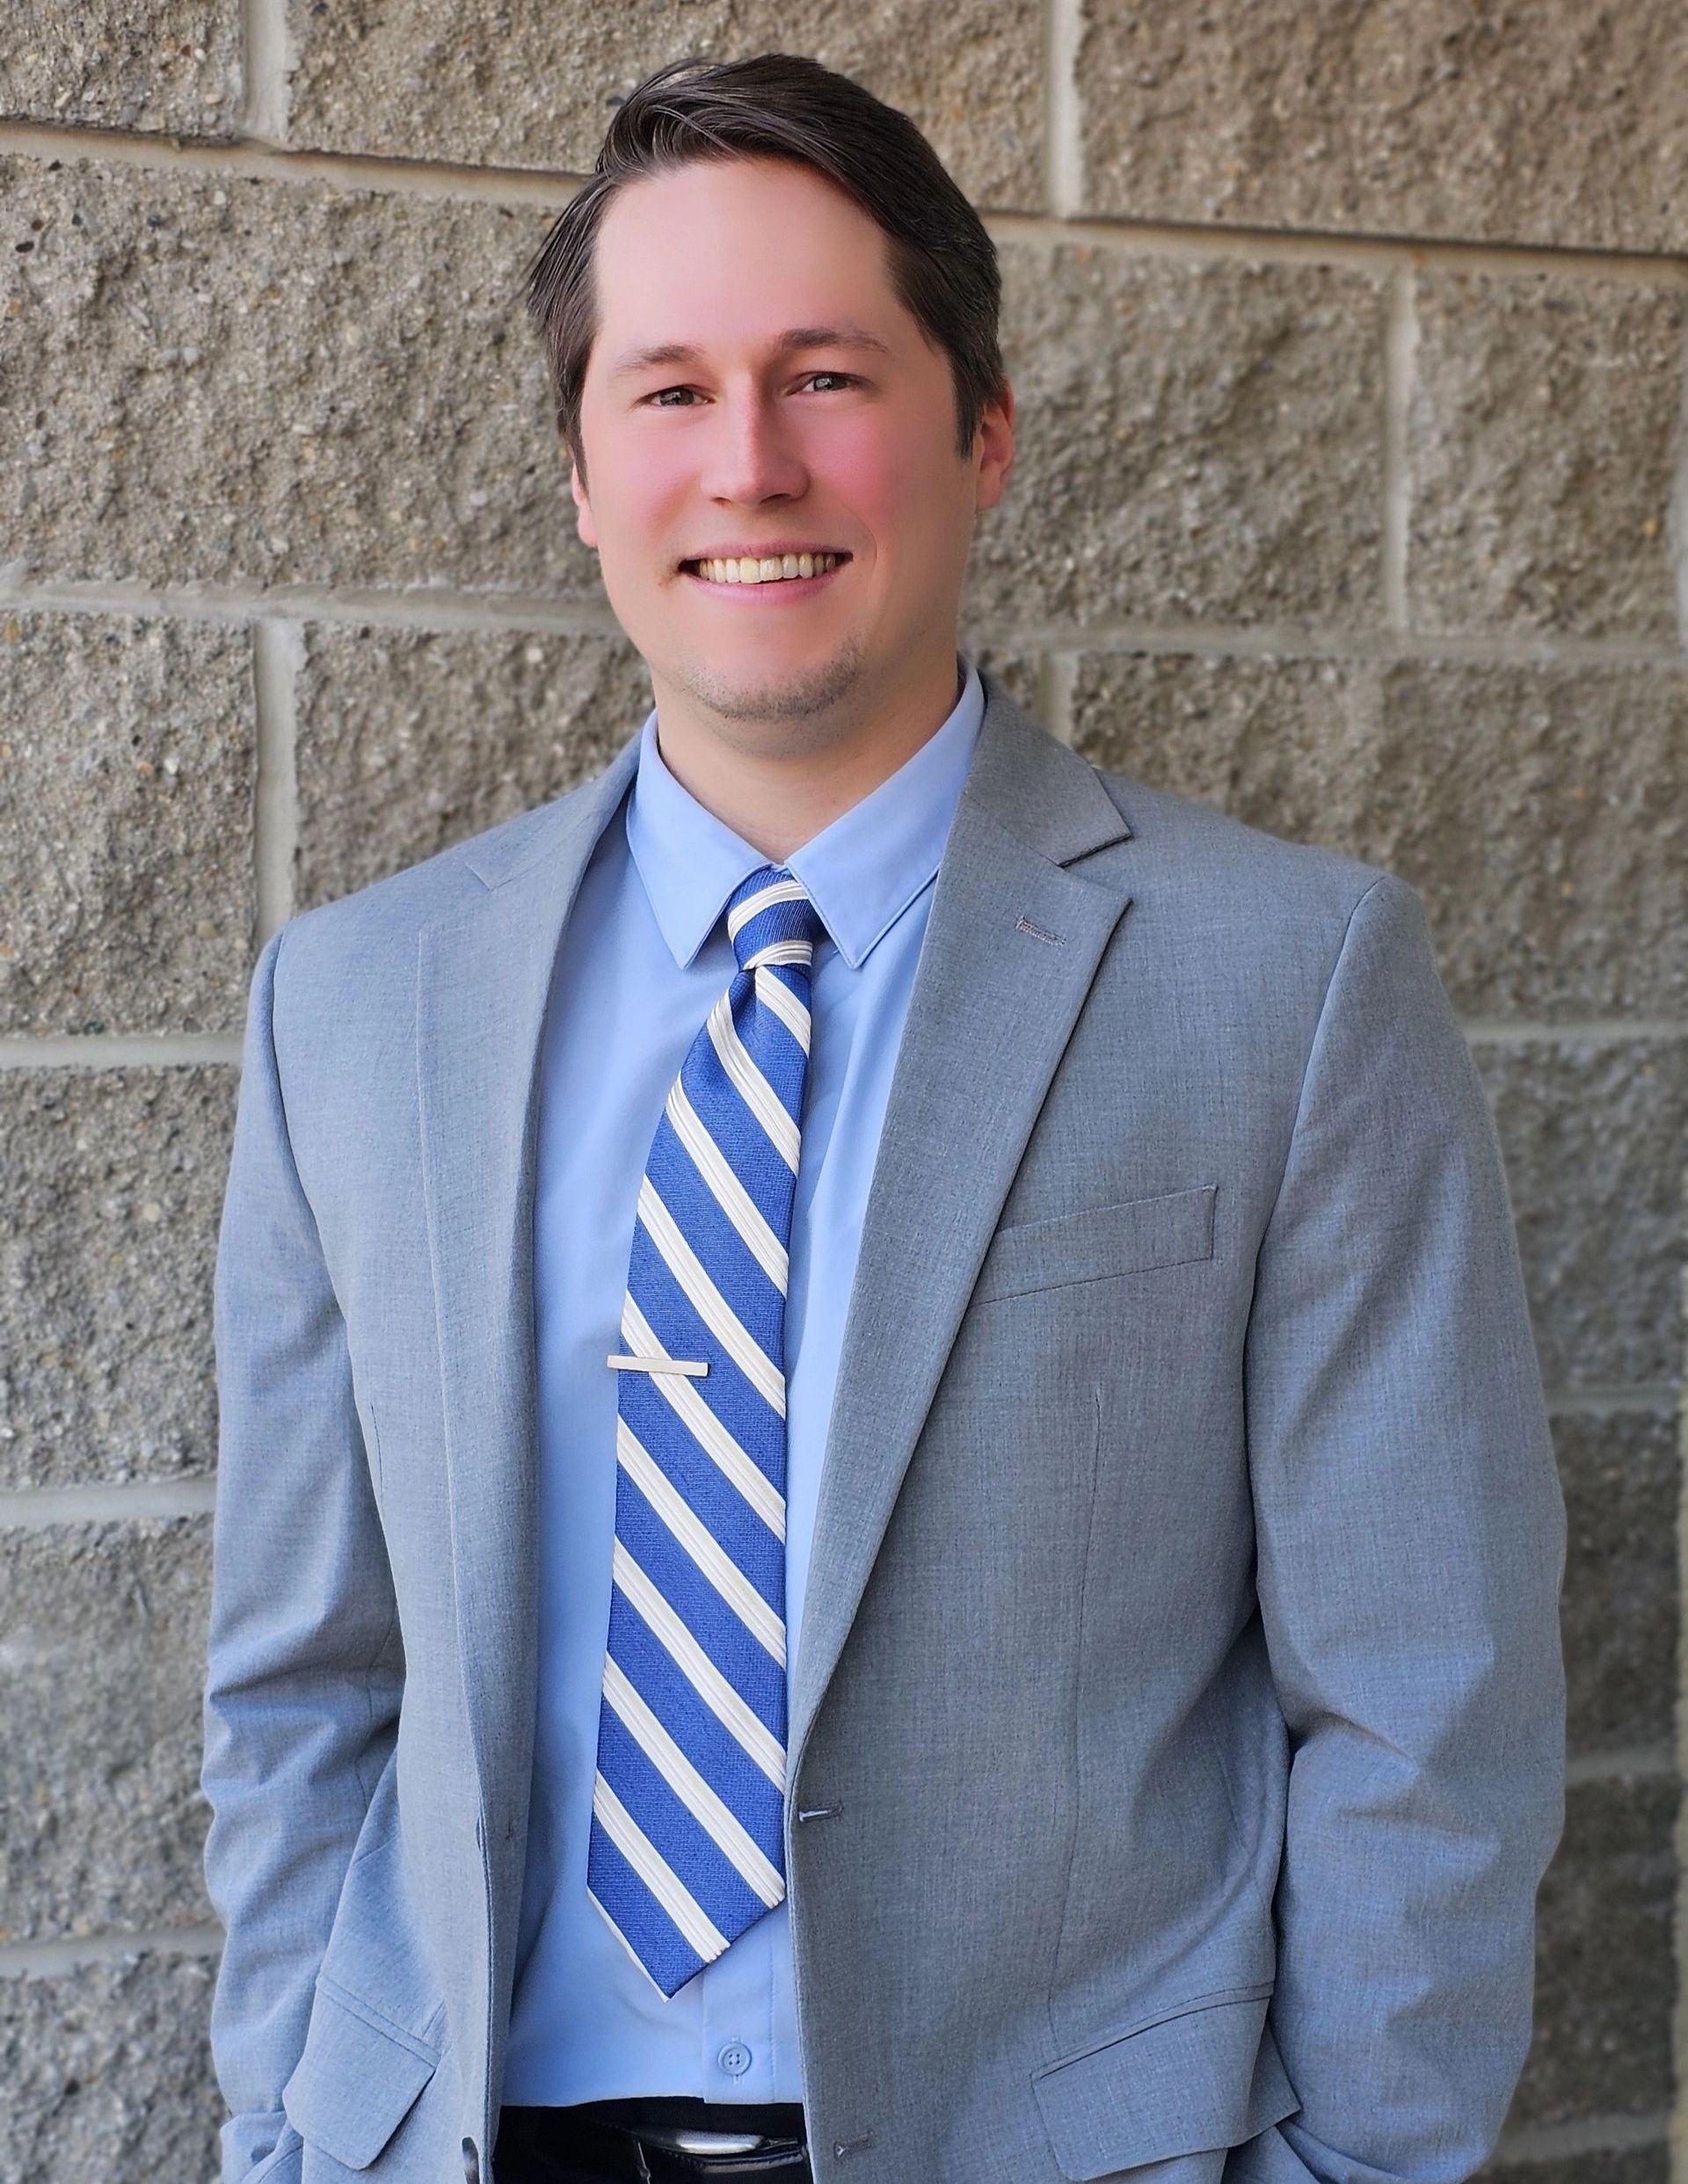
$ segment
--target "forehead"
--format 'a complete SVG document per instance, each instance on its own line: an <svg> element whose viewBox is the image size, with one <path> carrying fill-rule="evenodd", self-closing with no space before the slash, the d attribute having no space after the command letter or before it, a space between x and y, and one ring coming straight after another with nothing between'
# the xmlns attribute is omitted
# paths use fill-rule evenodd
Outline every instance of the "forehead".
<svg viewBox="0 0 1688 2184"><path fill-rule="evenodd" d="M599 331L592 365L600 374L636 347L765 341L771 347L791 327L852 325L895 347L919 331L891 286L886 236L871 216L828 179L797 162L759 158L695 162L628 183L609 203L598 233L593 267Z"/></svg>

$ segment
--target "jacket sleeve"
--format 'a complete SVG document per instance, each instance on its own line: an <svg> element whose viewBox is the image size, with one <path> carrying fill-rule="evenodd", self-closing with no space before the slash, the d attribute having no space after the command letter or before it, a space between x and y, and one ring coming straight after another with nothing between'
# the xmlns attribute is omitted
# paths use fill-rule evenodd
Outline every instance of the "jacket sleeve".
<svg viewBox="0 0 1688 2184"><path fill-rule="evenodd" d="M1270 2022L1301 2108L1231 2156L1229 2184L1458 2184L1492 2151L1523 2066L1532 2030L1535 1896L1564 1820L1564 1685L1558 1622L1566 1524L1498 1140L1481 1079L1439 977L1421 897L1403 880L1382 874L1353 909L1313 1039L1281 1186L1260 1250L1247 1340L1245 1386L1261 1616L1291 1751L1284 1848L1275 1905L1280 1954Z"/></svg>
<svg viewBox="0 0 1688 2184"><path fill-rule="evenodd" d="M210 2018L214 2064L231 2115L222 2129L223 2184L244 2177L289 2130L280 2093L303 2048L314 1986L355 1841L394 1739L404 1673L391 1579L353 1398L346 1329L289 1143L274 1037L276 982L286 927L262 948L253 975L213 1292L220 1419L201 1786L212 1809L204 1858L207 1890L226 1930Z"/></svg>

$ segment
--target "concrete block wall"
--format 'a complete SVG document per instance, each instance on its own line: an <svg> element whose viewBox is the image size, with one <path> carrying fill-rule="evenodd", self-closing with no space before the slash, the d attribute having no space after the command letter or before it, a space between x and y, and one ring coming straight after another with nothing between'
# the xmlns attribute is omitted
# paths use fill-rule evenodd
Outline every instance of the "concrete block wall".
<svg viewBox="0 0 1688 2184"><path fill-rule="evenodd" d="M599 769L650 701L575 533L520 273L591 159L613 100L671 55L801 49L856 75L926 127L1000 244L1022 455L1007 503L980 521L963 639L1088 756L1387 864L1419 886L1501 1129L1569 1508L1570 1819L1541 1898L1538 2036L1493 2168L1515 2184L1661 2184L1673 2167L1681 1851L1676 1734L1688 930L1688 18L1672 0L1556 0L1476 9L1455 0L959 0L839 8L762 0L20 0L0 47L0 2184L211 2184L221 2111L204 2027L221 1934L200 1881L199 1713L216 1434L209 1289L248 977L278 922L566 789Z"/></svg>

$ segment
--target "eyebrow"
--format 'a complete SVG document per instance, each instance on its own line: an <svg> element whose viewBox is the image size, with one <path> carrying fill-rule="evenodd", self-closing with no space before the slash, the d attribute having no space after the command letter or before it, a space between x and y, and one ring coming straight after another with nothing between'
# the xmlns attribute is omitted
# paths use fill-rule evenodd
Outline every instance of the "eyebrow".
<svg viewBox="0 0 1688 2184"><path fill-rule="evenodd" d="M892 353L887 343L862 328L847 324L834 326L807 326L789 329L778 337L774 347L776 355L813 348L845 348L869 350L889 356ZM681 343L666 343L633 349L621 356L611 368L609 377L618 379L656 366L696 363L702 353L695 346Z"/></svg>

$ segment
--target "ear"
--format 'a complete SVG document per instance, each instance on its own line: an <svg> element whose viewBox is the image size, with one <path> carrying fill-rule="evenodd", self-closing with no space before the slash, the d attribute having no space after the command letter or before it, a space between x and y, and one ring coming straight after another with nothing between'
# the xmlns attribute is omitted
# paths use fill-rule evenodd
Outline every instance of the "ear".
<svg viewBox="0 0 1688 2184"><path fill-rule="evenodd" d="M1012 389L1005 380L1000 399L986 404L981 416L976 446L979 464L976 486L976 510L993 506L1001 499L1015 457L1014 427L1015 401Z"/></svg>
<svg viewBox="0 0 1688 2184"><path fill-rule="evenodd" d="M577 507L577 528L579 538L589 548L597 549L598 542L588 499L581 481L578 467L571 458L571 493Z"/></svg>

